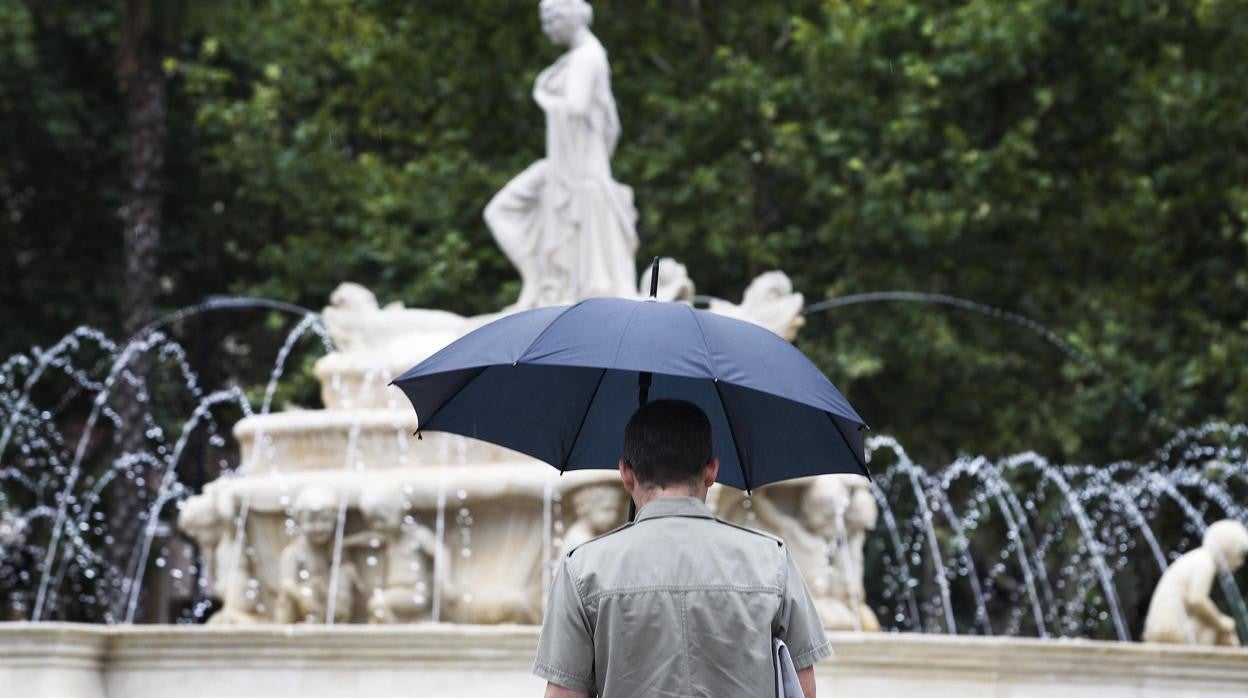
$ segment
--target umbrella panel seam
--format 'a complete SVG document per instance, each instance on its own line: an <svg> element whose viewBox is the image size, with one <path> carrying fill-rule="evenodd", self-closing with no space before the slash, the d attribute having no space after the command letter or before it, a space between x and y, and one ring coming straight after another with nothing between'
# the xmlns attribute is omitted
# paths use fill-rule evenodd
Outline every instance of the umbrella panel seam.
<svg viewBox="0 0 1248 698"><path fill-rule="evenodd" d="M747 495L752 494L751 479L748 471L748 467L742 453L735 430L731 413L727 402L724 397L719 381L716 379L714 382L716 393L719 398L720 404L724 411L725 419L728 425L729 431L729 436L732 442L737 457L738 463L744 482Z"/></svg>
<svg viewBox="0 0 1248 698"><path fill-rule="evenodd" d="M550 321L525 348L512 362L513 365L521 363L536 344L544 338L547 333L561 320L571 311L581 305L585 301L581 301L566 308Z"/></svg>
<svg viewBox="0 0 1248 698"><path fill-rule="evenodd" d="M615 368L624 344L625 339L639 309L641 305L634 305L624 326L620 333L620 338L616 345L616 350L611 362L611 368Z"/></svg>
<svg viewBox="0 0 1248 698"><path fill-rule="evenodd" d="M720 372L712 351L706 338L705 330L697 310L691 306L687 306L691 313L697 327L705 349L707 357L707 364L712 368L713 378L718 383Z"/></svg>
<svg viewBox="0 0 1248 698"><path fill-rule="evenodd" d="M472 377L467 380L432 411L428 419L422 419L417 412L417 424L416 435L419 435L424 430L426 425L433 420L444 407L452 401L470 384L488 370L492 366L486 366L468 370L474 371ZM411 399L409 395L409 403Z"/></svg>

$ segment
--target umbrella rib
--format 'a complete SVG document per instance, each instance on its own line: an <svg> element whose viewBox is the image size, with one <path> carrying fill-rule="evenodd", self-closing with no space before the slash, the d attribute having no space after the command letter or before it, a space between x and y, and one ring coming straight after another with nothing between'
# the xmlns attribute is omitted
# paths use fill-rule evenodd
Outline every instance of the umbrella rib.
<svg viewBox="0 0 1248 698"><path fill-rule="evenodd" d="M730 411L721 389L720 384L717 378L714 383L717 394L720 400L720 404L724 411L726 420L728 424L730 435L738 460L738 464L742 474L747 494L752 494L752 489L748 469L745 461L742 455L739 443L735 433L735 429Z"/></svg>
<svg viewBox="0 0 1248 698"><path fill-rule="evenodd" d="M848 439L841 427L830 411L823 410L823 412L831 422L854 459L855 463L858 464L869 481L873 479L868 468L866 467L865 463L860 457L856 449L850 444Z"/></svg>
<svg viewBox="0 0 1248 698"><path fill-rule="evenodd" d="M723 378L708 342L706 338L703 311L699 311L691 306L685 306L692 312L707 354L708 364L711 368L715 378ZM861 423L866 426L860 417L840 392L823 373L815 366L818 376L845 406L835 408L845 418ZM737 386L819 409L823 409L820 404L807 400L796 400L788 396L782 391L771 390L761 387L755 387L742 383L731 383ZM813 362L790 343L780 338L772 332L757 326L765 335L769 335L795 350L797 355L803 360L814 366ZM751 324L745 321L738 321L747 324Z"/></svg>
<svg viewBox="0 0 1248 698"><path fill-rule="evenodd" d="M718 367L715 363L713 355L706 338L705 332L699 312L691 306L686 306L692 314L705 348L707 357L707 362L710 366L715 380L719 379L719 374Z"/></svg>
<svg viewBox="0 0 1248 698"><path fill-rule="evenodd" d="M599 378L592 393L585 407L581 421L560 467L561 476L566 470L577 443L587 420L591 408L595 400L608 369L605 368L601 370Z"/></svg>
<svg viewBox="0 0 1248 698"><path fill-rule="evenodd" d="M630 311L628 319L620 333L615 352L610 365L611 368L618 366L619 357L629 330L641 305L636 303Z"/></svg>
<svg viewBox="0 0 1248 698"><path fill-rule="evenodd" d="M418 421L416 433L419 436L427 424L432 421L443 408L456 397L470 384L489 368L490 366L468 369L476 371L455 393L451 395L436 408L435 408L427 419L421 419L419 414L417 414Z"/></svg>

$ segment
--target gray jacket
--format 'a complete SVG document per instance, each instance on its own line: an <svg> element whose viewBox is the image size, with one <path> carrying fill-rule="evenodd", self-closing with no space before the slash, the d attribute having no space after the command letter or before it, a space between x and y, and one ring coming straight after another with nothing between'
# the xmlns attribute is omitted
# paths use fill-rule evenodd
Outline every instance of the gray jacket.
<svg viewBox="0 0 1248 698"><path fill-rule="evenodd" d="M772 637L780 638L790 650L794 667L801 670L832 654L815 608L796 565L779 538L716 520L702 502L692 497L655 499L640 510L635 522L575 548L562 558L551 590L533 670L536 675L562 686L607 698L647 698L661 696L731 698L776 695Z"/></svg>

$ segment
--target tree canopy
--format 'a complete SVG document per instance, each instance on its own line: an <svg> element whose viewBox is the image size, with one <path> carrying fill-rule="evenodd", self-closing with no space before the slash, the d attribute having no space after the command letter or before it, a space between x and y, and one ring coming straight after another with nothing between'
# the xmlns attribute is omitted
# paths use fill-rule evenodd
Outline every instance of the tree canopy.
<svg viewBox="0 0 1248 698"><path fill-rule="evenodd" d="M594 29L609 50L624 132L614 163L616 178L636 188L642 258L672 255L686 264L701 293L735 299L754 275L775 267L787 271L809 302L880 290L946 294L1016 313L1051 328L1049 339L1016 322L947 305L896 301L849 305L810 315L798 340L878 432L896 434L921 461L942 461L960 452L998 454L1033 448L1055 459L1101 462L1150 452L1175 427L1219 419L1242 421L1248 402L1248 216L1248 5L1230 0L1023 1L803 0L787 3L596 0ZM340 280L363 282L383 299L468 313L491 312L514 299L520 284L480 217L489 196L542 152L542 116L528 94L536 73L558 54L537 30L536 3L477 0L254 0L197 5L164 65L170 86L159 306L168 311L220 292L255 295L319 308ZM0 356L51 343L81 323L117 332L124 160L124 102L113 73L120 31L118 3L0 0L0 241L8 251L0 257ZM252 347L257 355L276 354L280 333Z"/></svg>

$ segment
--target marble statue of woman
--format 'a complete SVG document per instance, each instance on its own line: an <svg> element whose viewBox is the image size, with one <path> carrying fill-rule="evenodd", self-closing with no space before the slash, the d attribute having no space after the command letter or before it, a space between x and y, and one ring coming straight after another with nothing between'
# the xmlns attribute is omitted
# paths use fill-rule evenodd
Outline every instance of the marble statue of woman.
<svg viewBox="0 0 1248 698"><path fill-rule="evenodd" d="M542 30L554 44L569 49L537 77L532 94L546 117L546 155L509 182L488 204L483 215L499 244L521 274L522 289L514 310L570 302L594 296L635 296L636 211L631 188L614 181L609 164L621 130L610 81L610 71L605 48L591 32L592 10L586 0L542 0L539 8Z"/></svg>

